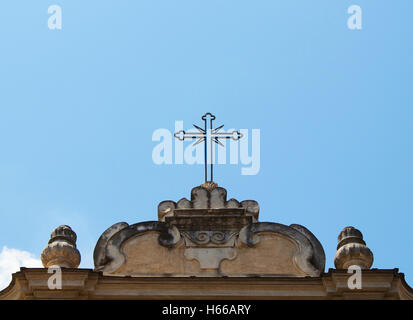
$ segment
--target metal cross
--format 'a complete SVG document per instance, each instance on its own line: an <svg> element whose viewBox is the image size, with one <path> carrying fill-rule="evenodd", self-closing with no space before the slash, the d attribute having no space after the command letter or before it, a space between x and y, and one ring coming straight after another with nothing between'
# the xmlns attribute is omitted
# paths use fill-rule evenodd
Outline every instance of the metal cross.
<svg viewBox="0 0 413 320"><path fill-rule="evenodd" d="M208 182L207 177L207 146L208 140L210 145L210 181L213 182L213 142L214 142L222 146L225 146L218 140L223 138L228 139L232 139L236 141L242 138L243 136L240 132L235 130L231 133L219 132L224 126L224 124L214 129L212 124L216 117L210 113L207 113L201 117L204 122L204 130L195 124L193 125L199 132L186 132L182 129L174 134L174 137L183 142L186 139L197 139L192 146L194 146L204 141L204 153L205 175L205 182ZM210 126L207 130L207 123L209 119Z"/></svg>

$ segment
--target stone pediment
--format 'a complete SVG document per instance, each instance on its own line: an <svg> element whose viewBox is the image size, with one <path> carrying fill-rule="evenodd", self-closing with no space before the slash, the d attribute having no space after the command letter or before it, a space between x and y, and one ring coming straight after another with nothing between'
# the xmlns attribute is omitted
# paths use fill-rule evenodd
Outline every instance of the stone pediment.
<svg viewBox="0 0 413 320"><path fill-rule="evenodd" d="M158 221L165 221L165 218L176 215L179 211L182 214L189 211L196 212L202 212L198 210L205 210L209 209L211 210L222 209L221 213L228 212L234 212L243 210L248 215L252 217L255 223L258 219L259 211L259 206L257 202L252 200L246 200L240 202L233 198L227 201L227 193L226 189L219 187L212 188L212 189L201 186L192 189L191 194L191 200L183 198L177 202L171 201L163 201L158 206Z"/></svg>
<svg viewBox="0 0 413 320"><path fill-rule="evenodd" d="M158 207L158 221L143 222L131 225L123 222L114 225L106 230L99 239L94 252L95 269L103 272L107 275L144 276L249 276L253 275L266 276L295 276L299 277L318 276L324 271L325 257L323 248L314 235L304 227L296 224L288 226L276 223L258 222L259 206L256 201L249 200L240 202L234 199L226 200L227 194L226 189L215 186L201 186L192 189L191 200L182 199L177 202L163 200Z"/></svg>

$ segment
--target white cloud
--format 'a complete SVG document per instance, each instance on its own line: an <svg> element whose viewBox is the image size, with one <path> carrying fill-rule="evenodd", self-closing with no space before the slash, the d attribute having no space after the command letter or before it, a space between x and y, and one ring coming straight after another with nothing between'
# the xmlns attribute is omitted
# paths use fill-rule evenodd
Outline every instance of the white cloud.
<svg viewBox="0 0 413 320"><path fill-rule="evenodd" d="M11 278L11 274L16 272L20 270L20 267L26 267L31 268L42 267L41 261L35 257L32 253L18 249L3 247L0 253L0 290L4 289L10 284Z"/></svg>

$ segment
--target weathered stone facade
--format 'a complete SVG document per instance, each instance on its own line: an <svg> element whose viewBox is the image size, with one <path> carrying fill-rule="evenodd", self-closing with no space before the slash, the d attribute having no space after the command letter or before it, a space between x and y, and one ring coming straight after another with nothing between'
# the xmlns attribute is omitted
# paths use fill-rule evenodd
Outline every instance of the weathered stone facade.
<svg viewBox="0 0 413 320"><path fill-rule="evenodd" d="M268 222L259 222L259 204L251 200L240 202L234 199L227 200L227 191L211 183L192 189L190 200L182 199L177 202L163 200L158 207L158 221L142 222L130 225L124 222L117 223L103 232L95 247L94 256L95 269L76 269L80 261L80 255L76 248L76 234L67 226L60 226L52 234L48 245L41 254L45 269L22 269L13 275L12 283L0 293L0 299L214 299L413 299L413 291L404 280L404 275L396 270L370 270L373 260L373 254L367 246L360 231L352 227L347 227L339 234L337 251L334 261L336 268L325 273L325 254L322 246L315 236L303 226L295 224L289 226ZM46 268L52 266L61 267L62 283L61 289L53 290L48 285L50 275ZM347 271L351 266L361 271L362 287L353 289L348 283L352 273Z"/></svg>
<svg viewBox="0 0 413 320"><path fill-rule="evenodd" d="M258 223L259 205L254 201L238 201L234 199L226 200L226 189L216 187L210 190L201 186L193 189L191 193L191 200L183 199L177 202L169 201L161 202L158 207L158 221L144 222L132 225L125 223L118 223L106 230L100 238L95 249L95 269L107 275L166 276L182 277L187 276L260 276L264 275L289 276L318 276L324 271L325 257L322 246L313 234L303 226L297 225L287 226L275 223Z"/></svg>
<svg viewBox="0 0 413 320"><path fill-rule="evenodd" d="M272 276L260 277L256 276L246 277L141 277L107 276L90 269L62 269L62 290L50 290L47 283L50 275L45 268L29 269L22 268L19 272L13 274L13 279L9 287L0 292L0 299L126 299L273 299L304 299L321 300L370 299L413 300L413 291L404 280L404 275L399 273L397 269L389 270L367 270L363 272L363 289L359 290L348 288L347 283L350 275L344 270L332 269L318 277L278 277Z"/></svg>

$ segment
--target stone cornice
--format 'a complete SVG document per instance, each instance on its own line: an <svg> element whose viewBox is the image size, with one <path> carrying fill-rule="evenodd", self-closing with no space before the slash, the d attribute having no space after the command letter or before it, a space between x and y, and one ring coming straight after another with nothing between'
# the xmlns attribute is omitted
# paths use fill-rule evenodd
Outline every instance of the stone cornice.
<svg viewBox="0 0 413 320"><path fill-rule="evenodd" d="M293 277L252 276L248 277L215 277L211 278L195 277L137 277L105 276L100 272L96 272L90 269L62 269L63 279L62 290L48 290L47 281L50 276L46 269L41 268L31 269L22 268L19 272L13 274L13 279L9 286L0 293L0 300L17 299L168 299L318 299L406 299L413 300L413 289L404 281L404 274L398 272L398 269L376 269L363 271L363 288L360 290L347 288L347 280L351 275L345 270L332 269L318 277L299 278Z"/></svg>

